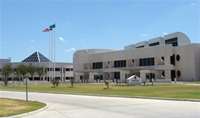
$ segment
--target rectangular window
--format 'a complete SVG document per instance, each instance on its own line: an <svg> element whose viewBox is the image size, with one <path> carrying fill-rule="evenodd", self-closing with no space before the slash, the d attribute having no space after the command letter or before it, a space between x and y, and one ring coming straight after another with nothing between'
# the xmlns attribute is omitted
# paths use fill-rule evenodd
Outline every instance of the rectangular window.
<svg viewBox="0 0 200 118"><path fill-rule="evenodd" d="M165 44L172 44L172 46L175 46L173 47L178 46L178 38L176 37L174 38L173 38L165 40Z"/></svg>
<svg viewBox="0 0 200 118"><path fill-rule="evenodd" d="M143 45L141 46L135 47L138 48L143 48L145 46Z"/></svg>
<svg viewBox="0 0 200 118"><path fill-rule="evenodd" d="M55 68L55 71L60 71L60 68Z"/></svg>
<svg viewBox="0 0 200 118"><path fill-rule="evenodd" d="M159 45L159 42L157 42L149 44L150 48L151 46L155 46Z"/></svg>
<svg viewBox="0 0 200 118"><path fill-rule="evenodd" d="M53 71L53 68L48 68L47 71Z"/></svg>
<svg viewBox="0 0 200 118"><path fill-rule="evenodd" d="M118 61L114 61L114 66L115 68L122 67L126 67L126 60L120 60Z"/></svg>
<svg viewBox="0 0 200 118"><path fill-rule="evenodd" d="M96 62L94 63L93 64L93 69L102 69L103 67L103 63L101 62Z"/></svg>
<svg viewBox="0 0 200 118"><path fill-rule="evenodd" d="M120 72L114 72L114 78L116 79L120 79Z"/></svg>
<svg viewBox="0 0 200 118"><path fill-rule="evenodd" d="M175 56L174 53L171 57L170 55L170 63L173 65L175 65Z"/></svg>
<svg viewBox="0 0 200 118"><path fill-rule="evenodd" d="M144 59L140 59L139 62L140 66L154 66L155 64L154 60L155 62L154 58L142 58Z"/></svg>
<svg viewBox="0 0 200 118"><path fill-rule="evenodd" d="M66 68L66 71L70 71L70 68Z"/></svg>

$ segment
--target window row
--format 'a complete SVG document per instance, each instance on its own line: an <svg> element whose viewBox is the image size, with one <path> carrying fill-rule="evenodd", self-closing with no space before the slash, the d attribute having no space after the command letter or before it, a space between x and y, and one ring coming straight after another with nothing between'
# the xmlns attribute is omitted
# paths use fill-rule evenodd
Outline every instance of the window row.
<svg viewBox="0 0 200 118"><path fill-rule="evenodd" d="M155 59L153 58L142 58L144 59L140 59L139 62L140 66L154 66L155 64Z"/></svg>
<svg viewBox="0 0 200 118"><path fill-rule="evenodd" d="M170 38L172 39L165 40L165 44L172 44L172 46L178 46L178 38L176 37L174 38Z"/></svg>
<svg viewBox="0 0 200 118"><path fill-rule="evenodd" d="M159 42L154 42L156 43L150 43L149 46L155 46L159 45Z"/></svg>
<svg viewBox="0 0 200 118"><path fill-rule="evenodd" d="M117 67L115 68L120 67L126 67L126 60L122 60L118 61L114 61L114 67Z"/></svg>
<svg viewBox="0 0 200 118"><path fill-rule="evenodd" d="M102 69L103 67L103 63L101 62L96 62L94 63L93 64L93 69Z"/></svg>
<svg viewBox="0 0 200 118"><path fill-rule="evenodd" d="M73 71L73 68L65 68L65 71ZM47 71L53 71L53 68L46 68ZM61 71L61 68L55 68L55 71Z"/></svg>

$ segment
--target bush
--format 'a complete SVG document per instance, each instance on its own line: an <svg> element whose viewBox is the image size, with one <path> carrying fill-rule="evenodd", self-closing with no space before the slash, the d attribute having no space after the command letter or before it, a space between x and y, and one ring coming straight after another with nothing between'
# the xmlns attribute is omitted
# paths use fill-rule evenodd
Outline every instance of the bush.
<svg viewBox="0 0 200 118"><path fill-rule="evenodd" d="M108 90L109 88L109 81L108 83L105 79L104 82L107 87Z"/></svg>
<svg viewBox="0 0 200 118"><path fill-rule="evenodd" d="M57 78L53 78L51 81L51 82L53 85L53 87L58 87L59 83L59 79Z"/></svg>

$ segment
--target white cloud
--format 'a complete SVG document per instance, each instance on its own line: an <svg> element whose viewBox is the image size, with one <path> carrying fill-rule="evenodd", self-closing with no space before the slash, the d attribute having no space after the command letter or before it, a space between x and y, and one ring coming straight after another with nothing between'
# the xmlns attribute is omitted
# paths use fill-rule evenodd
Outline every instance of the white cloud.
<svg viewBox="0 0 200 118"><path fill-rule="evenodd" d="M68 53L69 52L71 52L77 50L74 48L69 48L71 49L67 49L64 51Z"/></svg>
<svg viewBox="0 0 200 118"><path fill-rule="evenodd" d="M148 34L143 34L140 36L144 37L148 37Z"/></svg>
<svg viewBox="0 0 200 118"><path fill-rule="evenodd" d="M163 35L167 35L169 33L163 32Z"/></svg>
<svg viewBox="0 0 200 118"><path fill-rule="evenodd" d="M31 43L34 43L36 41L34 40L30 40Z"/></svg>
<svg viewBox="0 0 200 118"><path fill-rule="evenodd" d="M59 37L59 40L62 41L66 41L63 37Z"/></svg>
<svg viewBox="0 0 200 118"><path fill-rule="evenodd" d="M189 4L192 6L195 6L199 4L197 2L193 2Z"/></svg>

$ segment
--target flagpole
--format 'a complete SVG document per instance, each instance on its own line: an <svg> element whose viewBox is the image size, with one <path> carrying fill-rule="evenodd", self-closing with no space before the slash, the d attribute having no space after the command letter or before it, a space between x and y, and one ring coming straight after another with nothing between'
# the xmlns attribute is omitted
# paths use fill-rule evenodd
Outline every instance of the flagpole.
<svg viewBox="0 0 200 118"><path fill-rule="evenodd" d="M50 31L49 34L49 69L48 67L49 80L50 82L50 67L51 55L50 50L51 44L50 35Z"/></svg>
<svg viewBox="0 0 200 118"><path fill-rule="evenodd" d="M56 53L56 27L54 29L54 79L55 77L55 65ZM56 23L54 24L56 25Z"/></svg>
<svg viewBox="0 0 200 118"><path fill-rule="evenodd" d="M51 57L52 61L51 66L53 70L52 71L51 76L52 74L52 79L54 79L53 72L54 72L53 61L54 63L53 56L53 43L54 45L53 38L53 31L50 33L52 33L51 36L51 43L52 41L51 46Z"/></svg>

